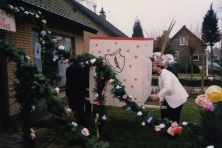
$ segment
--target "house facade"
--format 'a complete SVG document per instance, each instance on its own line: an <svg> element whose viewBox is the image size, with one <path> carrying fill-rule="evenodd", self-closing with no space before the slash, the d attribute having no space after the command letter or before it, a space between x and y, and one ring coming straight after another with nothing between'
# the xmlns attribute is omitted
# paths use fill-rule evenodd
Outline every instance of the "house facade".
<svg viewBox="0 0 222 148"><path fill-rule="evenodd" d="M16 6L22 6L26 8L34 9L40 11L44 17L46 21L46 26L53 36L55 36L59 43L63 45L70 51L72 55L76 55L81 54L89 51L89 36L119 36L127 36L113 26L112 28L104 29L100 21L95 21L91 16L90 18L88 13L93 13L93 16L100 18L111 26L105 19L97 15L93 12L89 10L85 7L77 4L74 6L72 5L76 3L75 1L61 0L46 1L38 0L23 0L19 1L10 1L10 4ZM11 45L24 50L29 57L31 62L35 63L39 69L44 73L44 69L47 68L47 58L43 59L37 56L35 52L38 47L40 47L40 33L42 30L38 28L37 24L34 21L27 20L20 17L15 19L16 28L16 32L6 31L8 30L2 31L1 29L1 36L9 41ZM0 130L13 124L13 118L19 111L19 104L15 103L15 98L10 97L15 93L12 91L13 87L14 75L15 67L15 63L7 63L7 60L2 55L0 50L0 107ZM65 71L69 64L64 64L58 61L58 72L62 79L57 85L57 87L63 88L65 84ZM84 9L89 12L87 13L79 11L79 7L84 10ZM60 95L64 95L64 91L62 91Z"/></svg>
<svg viewBox="0 0 222 148"><path fill-rule="evenodd" d="M169 42L172 46L174 48L175 52L174 58L177 63L189 63L191 60L190 54L192 53L193 55L193 63L198 66L199 66L200 69L202 69L202 59L203 59L202 55L202 51L203 49L201 40L194 34L189 30L187 29L185 25L169 40Z"/></svg>

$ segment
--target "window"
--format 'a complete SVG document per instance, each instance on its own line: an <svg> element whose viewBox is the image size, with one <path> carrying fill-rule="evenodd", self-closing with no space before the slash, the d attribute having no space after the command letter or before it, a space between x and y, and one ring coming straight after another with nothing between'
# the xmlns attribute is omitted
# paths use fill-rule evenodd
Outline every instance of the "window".
<svg viewBox="0 0 222 148"><path fill-rule="evenodd" d="M184 36L182 37L180 37L180 45L188 45L188 38Z"/></svg>
<svg viewBox="0 0 222 148"><path fill-rule="evenodd" d="M179 51L175 51L173 57L174 55L174 60L176 61L177 60L178 62L179 58Z"/></svg>
<svg viewBox="0 0 222 148"><path fill-rule="evenodd" d="M199 61L199 55L193 55L193 61Z"/></svg>
<svg viewBox="0 0 222 148"><path fill-rule="evenodd" d="M65 85L66 81L66 77L65 72L66 74L66 69L69 65L70 64L65 64L59 60L58 61L58 62L53 61L54 55L52 55L49 53L45 52L41 52L41 46L39 42L39 33L34 31L32 33L33 37L34 57L34 61L39 70L43 73L45 77L49 78L51 86L52 85ZM57 39L58 45L62 45L66 48L64 49L72 52L72 40L70 37L66 37L59 35L55 35L55 36ZM58 81L58 78L56 77L57 73L60 78ZM38 54L41 53L40 55Z"/></svg>

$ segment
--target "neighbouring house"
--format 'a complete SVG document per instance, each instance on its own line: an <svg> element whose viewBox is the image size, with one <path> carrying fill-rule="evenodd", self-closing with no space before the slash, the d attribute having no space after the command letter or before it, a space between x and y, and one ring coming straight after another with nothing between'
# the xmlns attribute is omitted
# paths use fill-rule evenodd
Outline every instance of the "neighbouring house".
<svg viewBox="0 0 222 148"><path fill-rule="evenodd" d="M199 38L188 29L187 29L185 25L173 36L173 37L169 39L169 42L172 46L175 51L175 53L174 57L176 62L181 63L187 63L191 61L190 52L194 53L193 54L193 63L198 66L199 66L200 69L202 69L202 51L203 49L201 44L202 42Z"/></svg>
<svg viewBox="0 0 222 148"><path fill-rule="evenodd" d="M75 1L67 0L29 0L13 1L9 4L17 6L21 6L40 11L45 18L47 22L46 26L49 31L57 38L60 43L66 47L70 51L72 55L76 55L81 54L89 51L89 36L128 37L114 26L105 20L104 14L105 12L101 10L101 17L93 12ZM43 59L35 54L36 49L40 47L40 30L34 22L20 18L15 19L16 28L16 32L13 32L5 30L3 34L0 28L0 35L7 39L10 43L18 48L23 49L30 58L31 61L35 63L40 70L44 73L44 69L49 68L47 64L48 60L53 60L51 59L47 59L47 57ZM15 99L10 97L14 93L12 90L13 86L12 86L14 77L15 65L13 62L8 64L4 56L3 58L0 50L0 116L0 130L10 126L13 124L13 117L18 113L19 109L19 104L14 103ZM61 88L64 88L65 82L65 71L69 64L65 64L58 62L58 72L62 79L57 85ZM65 91L61 92L63 96Z"/></svg>

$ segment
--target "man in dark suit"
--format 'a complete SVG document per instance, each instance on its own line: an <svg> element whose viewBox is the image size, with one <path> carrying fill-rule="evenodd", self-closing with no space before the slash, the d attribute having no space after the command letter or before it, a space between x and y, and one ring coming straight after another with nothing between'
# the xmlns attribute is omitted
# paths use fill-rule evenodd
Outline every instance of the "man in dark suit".
<svg viewBox="0 0 222 148"><path fill-rule="evenodd" d="M87 92L86 90L89 84L89 67L80 65L79 63L75 62L69 66L66 70L66 95L68 99L68 103L70 108L74 111L77 118L79 124L85 126L85 113L84 108L86 93ZM88 109L89 107L91 105L88 105ZM89 108L88 111L91 111Z"/></svg>

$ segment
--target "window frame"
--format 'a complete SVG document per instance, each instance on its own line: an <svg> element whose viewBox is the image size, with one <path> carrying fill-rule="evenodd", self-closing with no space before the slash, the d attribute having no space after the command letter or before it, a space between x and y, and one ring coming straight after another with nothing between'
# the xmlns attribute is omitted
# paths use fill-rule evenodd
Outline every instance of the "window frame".
<svg viewBox="0 0 222 148"><path fill-rule="evenodd" d="M179 36L180 45L188 45L188 37L186 36L181 36L180 38Z"/></svg>
<svg viewBox="0 0 222 148"><path fill-rule="evenodd" d="M179 60L179 51L174 51L174 56L173 54L174 60L180 61ZM176 55L177 57L178 58L175 57Z"/></svg>
<svg viewBox="0 0 222 148"><path fill-rule="evenodd" d="M196 62L200 60L200 55L196 54L194 54L193 57L193 61ZM199 58L195 59L194 58L195 56Z"/></svg>

